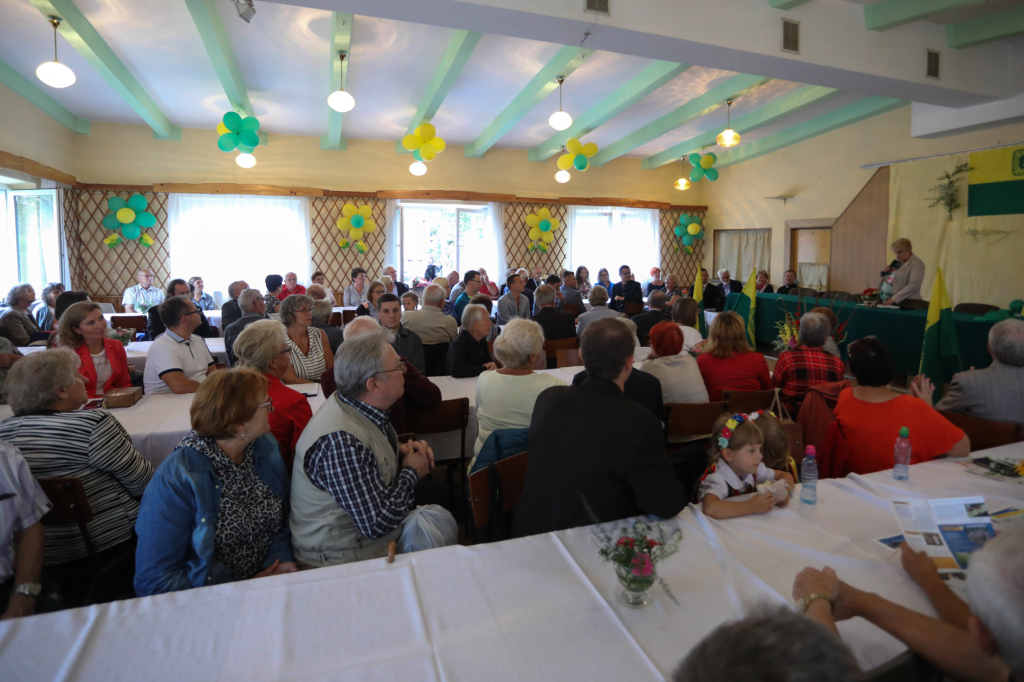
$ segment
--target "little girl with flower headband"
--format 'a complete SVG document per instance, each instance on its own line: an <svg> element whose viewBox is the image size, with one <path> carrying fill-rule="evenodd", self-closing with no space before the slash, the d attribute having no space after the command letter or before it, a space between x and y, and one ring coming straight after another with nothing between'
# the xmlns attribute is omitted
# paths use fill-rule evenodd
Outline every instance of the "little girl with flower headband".
<svg viewBox="0 0 1024 682"><path fill-rule="evenodd" d="M787 472L771 470L763 464L761 448L763 441L762 433L755 423L764 413L756 412L748 414L723 415L716 423L711 438L711 464L700 483L698 491L704 513L712 518L723 519L769 512L775 507L776 501L772 491L756 494L756 484L774 480L784 480L791 490L794 485L793 477ZM750 499L742 502L728 502L729 498L747 494L755 493ZM788 499L777 504L784 506L788 503Z"/></svg>

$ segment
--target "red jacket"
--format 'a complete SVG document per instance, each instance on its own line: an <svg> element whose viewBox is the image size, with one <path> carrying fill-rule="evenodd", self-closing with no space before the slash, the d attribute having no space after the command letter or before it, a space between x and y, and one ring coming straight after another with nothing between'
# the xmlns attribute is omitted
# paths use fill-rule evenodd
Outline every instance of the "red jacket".
<svg viewBox="0 0 1024 682"><path fill-rule="evenodd" d="M697 363L708 393L710 402L720 401L724 390L740 391L752 391L772 389L768 368L763 355L755 352L742 352L727 358L716 358L705 352L697 357Z"/></svg>
<svg viewBox="0 0 1024 682"><path fill-rule="evenodd" d="M115 388L130 387L132 383L128 368L128 363L125 349L121 342L113 339L105 338L103 344L107 359L111 367L111 374L103 388L105 393ZM98 397L96 390L97 376L91 355L86 344L83 343L74 350L82 360L77 372L86 378L86 386L89 399Z"/></svg>
<svg viewBox="0 0 1024 682"><path fill-rule="evenodd" d="M295 288L291 290L287 289L287 287L283 287L281 292L276 297L282 302L287 296L292 295L302 295L306 293L306 288L300 284L296 284Z"/></svg>
<svg viewBox="0 0 1024 682"><path fill-rule="evenodd" d="M313 415L308 400L304 395L285 385L275 376L265 374L268 384L268 395L273 403L273 411L269 416L271 432L278 442L281 456L290 475L294 458L294 453L299 437Z"/></svg>

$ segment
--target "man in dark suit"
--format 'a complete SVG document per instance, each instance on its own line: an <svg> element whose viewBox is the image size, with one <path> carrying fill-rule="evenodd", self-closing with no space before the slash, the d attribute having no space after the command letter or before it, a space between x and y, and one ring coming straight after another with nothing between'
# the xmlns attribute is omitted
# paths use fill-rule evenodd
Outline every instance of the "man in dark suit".
<svg viewBox="0 0 1024 682"><path fill-rule="evenodd" d="M799 295L799 286L797 282L797 275L795 271L791 270L787 270L784 274L784 284L778 288L776 293L780 294Z"/></svg>
<svg viewBox="0 0 1024 682"><path fill-rule="evenodd" d="M713 311L717 309L718 297L718 286L709 282L708 270L702 268L701 271L703 291L703 303L705 311Z"/></svg>
<svg viewBox="0 0 1024 682"><path fill-rule="evenodd" d="M409 286L399 280L396 268L392 265L389 265L384 268L384 274L390 276L395 286L395 294L401 299L402 296L409 291Z"/></svg>
<svg viewBox="0 0 1024 682"><path fill-rule="evenodd" d="M576 338L575 316L557 310L555 306L555 291L551 285L543 285L535 292L535 299L539 309L532 319L541 325L546 340ZM557 357L547 357L548 370L557 368Z"/></svg>
<svg viewBox="0 0 1024 682"><path fill-rule="evenodd" d="M620 282L613 285L612 290L609 294L609 306L619 312L625 312L625 304L628 302L643 303L643 293L641 285L632 279L630 268L628 265L624 265L619 268Z"/></svg>
<svg viewBox="0 0 1024 682"><path fill-rule="evenodd" d="M243 315L237 299L243 291L249 288L245 281L234 281L228 287L228 292L230 300L225 303L222 308L222 314L221 329L224 330Z"/></svg>
<svg viewBox="0 0 1024 682"><path fill-rule="evenodd" d="M720 282L717 286L718 294L718 301L715 309L719 311L724 310L727 303L727 298L729 293L738 293L742 291L743 287L742 283L732 279L728 270L723 269L718 272ZM705 303L705 311L709 308Z"/></svg>
<svg viewBox="0 0 1024 682"><path fill-rule="evenodd" d="M147 312L147 338L152 341L165 332L166 328L160 316L159 306L152 306ZM184 279L174 279L167 284L166 299L178 296L191 297L192 287ZM200 325L192 333L204 338L212 338L216 336L202 310L197 308L200 319Z"/></svg>
<svg viewBox="0 0 1024 682"><path fill-rule="evenodd" d="M573 304L577 306L577 316L586 313L587 311L583 298L577 287L577 282L573 271L565 270L562 275L560 292L563 300L563 307L568 304Z"/></svg>
<svg viewBox="0 0 1024 682"><path fill-rule="evenodd" d="M513 520L513 536L519 537L647 514L670 518L681 511L689 501L666 456L661 423L622 392L632 369L634 343L631 331L615 319L599 319L590 325L583 336L581 352L588 377L576 386L548 388L536 400L531 422L528 452L529 463L523 491ZM566 428L567 423L588 423L584 430ZM593 414L616 415L613 419L593 420Z"/></svg>
<svg viewBox="0 0 1024 682"><path fill-rule="evenodd" d="M265 319L266 304L262 293L255 289L246 289L241 292L238 299L238 304L243 313L242 317L223 329L224 343L230 366L234 366L236 359L233 350L234 341L244 329L254 322Z"/></svg>
<svg viewBox="0 0 1024 682"><path fill-rule="evenodd" d="M543 275L543 270L539 267L534 267L527 278L524 274L524 279L526 279L526 287L529 291L534 292L536 291L538 287L544 284Z"/></svg>
<svg viewBox="0 0 1024 682"><path fill-rule="evenodd" d="M652 328L658 323L672 320L666 310L667 304L667 297L664 291L654 290L648 298L648 303L649 311L635 316L631 319L636 325L637 329L636 334L642 345L647 345L647 338Z"/></svg>

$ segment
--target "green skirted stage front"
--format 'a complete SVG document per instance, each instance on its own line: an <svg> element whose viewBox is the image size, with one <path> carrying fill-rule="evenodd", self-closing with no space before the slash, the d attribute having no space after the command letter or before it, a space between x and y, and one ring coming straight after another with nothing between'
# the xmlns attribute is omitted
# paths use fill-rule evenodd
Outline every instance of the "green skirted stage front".
<svg viewBox="0 0 1024 682"><path fill-rule="evenodd" d="M906 375L917 375L919 368L927 310L902 310L882 307L870 308L860 304L822 299L816 303L814 299L778 294L758 294L756 298L755 331L758 343L771 345L778 335L777 323L784 320L784 310L794 314L807 312L817 305L831 307L841 323L849 320L846 330L846 343L839 344L843 359L847 361L846 344L857 339L873 335L884 343L893 353L897 372ZM987 337L993 322L980 320L978 315L954 313L962 369L987 367L992 362L987 347ZM952 358L946 363L944 380L949 381L952 375L960 370ZM727 309L733 306L741 294L733 293L728 296Z"/></svg>

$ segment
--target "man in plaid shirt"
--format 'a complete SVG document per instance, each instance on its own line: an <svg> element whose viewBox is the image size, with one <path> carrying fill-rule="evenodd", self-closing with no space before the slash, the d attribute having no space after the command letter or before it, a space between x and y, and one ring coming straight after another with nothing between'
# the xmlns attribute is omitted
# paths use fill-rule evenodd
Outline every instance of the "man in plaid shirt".
<svg viewBox="0 0 1024 682"><path fill-rule="evenodd" d="M842 381L845 369L843 361L823 350L823 346L830 332L830 322L825 316L818 313L807 313L801 318L799 335L801 345L780 355L772 376L772 386L781 389L781 400L794 419L809 388L818 384Z"/></svg>

